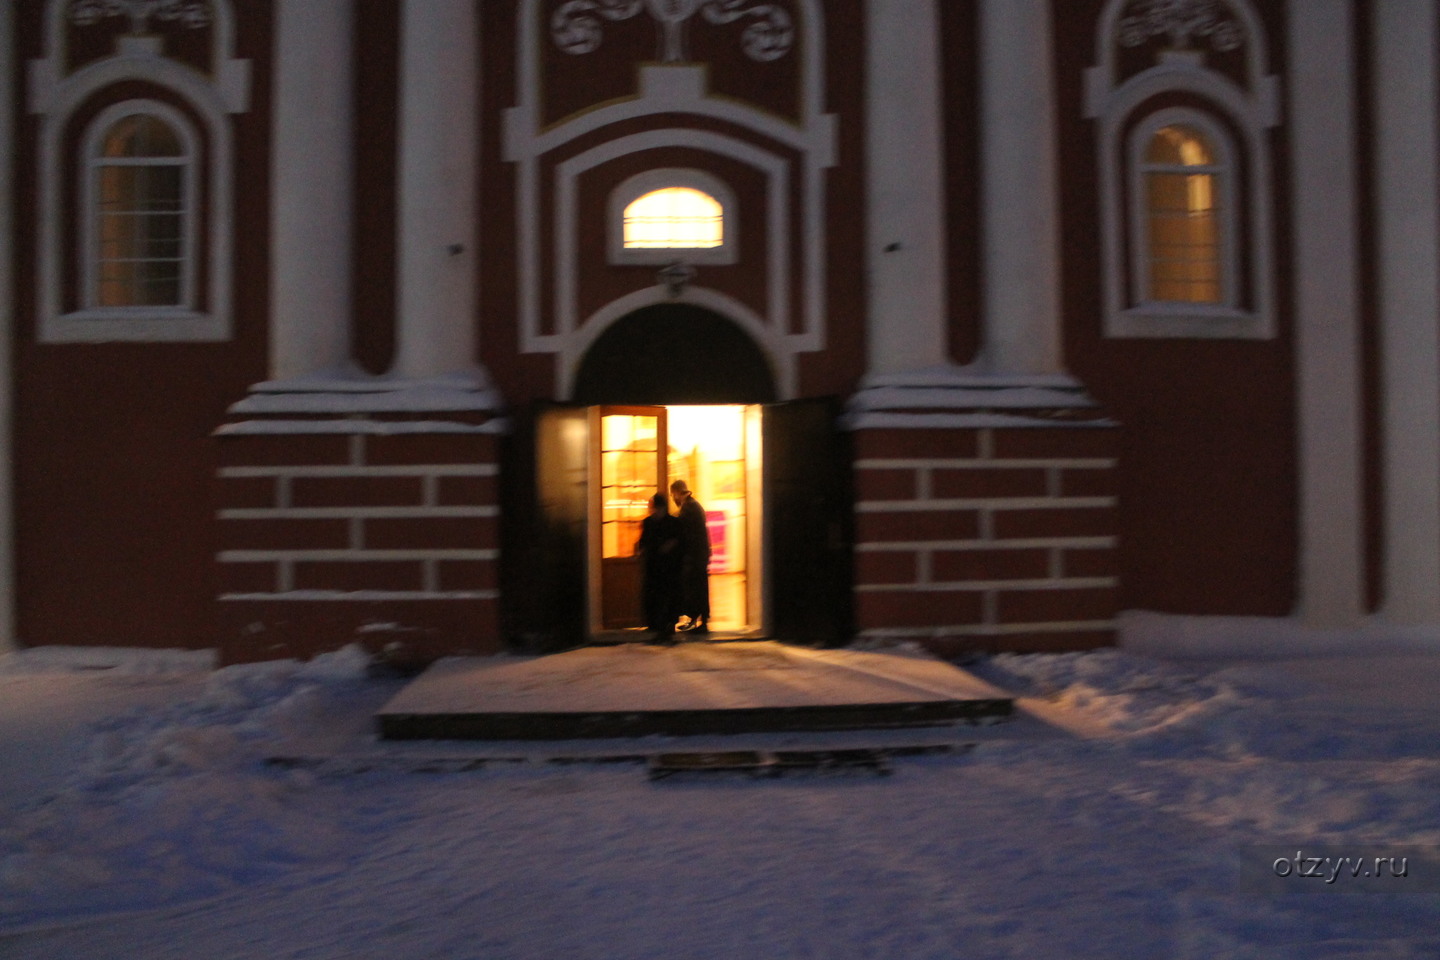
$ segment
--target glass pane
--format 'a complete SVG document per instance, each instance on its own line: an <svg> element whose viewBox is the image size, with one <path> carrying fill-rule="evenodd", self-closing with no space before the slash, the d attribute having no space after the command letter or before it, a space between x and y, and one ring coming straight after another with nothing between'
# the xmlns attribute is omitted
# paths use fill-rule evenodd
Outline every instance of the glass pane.
<svg viewBox="0 0 1440 960"><path fill-rule="evenodd" d="M632 556L635 552L635 548L640 535L641 524L637 522L624 522L615 525L617 529L617 547L619 551L619 556Z"/></svg>
<svg viewBox="0 0 1440 960"><path fill-rule="evenodd" d="M1147 176L1149 214L1150 300L1214 303L1221 301L1221 238L1213 175L1157 174Z"/></svg>
<svg viewBox="0 0 1440 960"><path fill-rule="evenodd" d="M632 202L625 208L623 229L624 245L629 248L707 248L720 246L723 242L723 207L715 198L701 191L686 187L670 187L650 192Z"/></svg>
<svg viewBox="0 0 1440 960"><path fill-rule="evenodd" d="M658 418L650 416L637 416L632 418L633 422L632 428L633 432L632 449L653 452L657 449L657 436Z"/></svg>
<svg viewBox="0 0 1440 960"><path fill-rule="evenodd" d="M623 450L628 448L634 437L633 417L622 415L609 415L602 418L602 450L607 451Z"/></svg>
<svg viewBox="0 0 1440 960"><path fill-rule="evenodd" d="M601 481L602 487L613 487L621 482L621 470L624 453L619 451L607 451L601 454Z"/></svg>
<svg viewBox="0 0 1440 960"><path fill-rule="evenodd" d="M114 123L105 134L101 149L102 157L176 157L185 155L180 139L169 125L155 116L146 114L137 114L124 117Z"/></svg>
<svg viewBox="0 0 1440 960"><path fill-rule="evenodd" d="M1208 140L1203 134L1191 127L1176 125L1161 128L1152 138L1146 152L1145 163L1157 165L1200 166L1215 164L1214 153Z"/></svg>

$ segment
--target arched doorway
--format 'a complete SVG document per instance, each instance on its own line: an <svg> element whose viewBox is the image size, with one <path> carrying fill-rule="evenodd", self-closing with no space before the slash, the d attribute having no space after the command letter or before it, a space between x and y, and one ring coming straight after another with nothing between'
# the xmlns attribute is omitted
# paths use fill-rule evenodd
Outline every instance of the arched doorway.
<svg viewBox="0 0 1440 960"><path fill-rule="evenodd" d="M577 404L749 404L774 402L777 398L775 381L766 357L756 343L732 321L706 308L684 303L662 303L641 308L617 320L589 348L577 372L571 398Z"/></svg>
<svg viewBox="0 0 1440 960"><path fill-rule="evenodd" d="M648 305L620 318L593 342L576 370L568 401L539 404L525 433L533 442L533 513L513 551L529 558L519 590L529 599L516 632L522 646L534 650L624 639L638 629L638 569L632 544L649 498L676 479L685 479L706 511L712 546L712 623L718 636L772 636L818 644L842 643L849 636L848 461L836 428L839 406L825 398L777 402L776 378L766 354L742 327L718 313L689 303Z"/></svg>

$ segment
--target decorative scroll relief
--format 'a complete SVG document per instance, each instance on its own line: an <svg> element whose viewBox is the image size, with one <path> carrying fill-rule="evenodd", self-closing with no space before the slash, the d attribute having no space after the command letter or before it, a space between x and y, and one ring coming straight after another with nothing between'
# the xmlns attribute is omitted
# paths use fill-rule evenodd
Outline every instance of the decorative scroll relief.
<svg viewBox="0 0 1440 960"><path fill-rule="evenodd" d="M1218 53L1237 49L1245 43L1245 29L1220 0L1136 0L1117 23L1117 40L1124 47L1139 47L1160 36L1168 37L1171 46L1178 50L1191 49L1205 42Z"/></svg>
<svg viewBox="0 0 1440 960"><path fill-rule="evenodd" d="M559 49L574 56L589 53L600 47L603 31L602 20L617 21L631 19L646 9L663 30L659 58L664 63L685 62L683 26L698 12L711 24L724 24L748 17L756 18L742 33L741 46L748 57L759 62L773 61L782 57L792 48L794 33L790 16L782 7L769 3L754 3L749 0L569 0L554 11L551 20L552 38Z"/></svg>
<svg viewBox="0 0 1440 960"><path fill-rule="evenodd" d="M152 17L159 21L177 21L187 29L200 29L209 26L214 19L209 0L73 0L67 12L70 22L81 27L90 26L104 19L115 17L126 17L130 20L132 33L138 35L145 34L148 22Z"/></svg>

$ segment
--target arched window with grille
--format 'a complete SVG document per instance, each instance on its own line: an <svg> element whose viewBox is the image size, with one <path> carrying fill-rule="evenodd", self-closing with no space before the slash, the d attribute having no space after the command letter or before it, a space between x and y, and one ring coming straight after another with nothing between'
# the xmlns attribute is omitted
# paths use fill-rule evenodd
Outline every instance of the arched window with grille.
<svg viewBox="0 0 1440 960"><path fill-rule="evenodd" d="M615 264L664 264L675 260L703 264L733 264L736 260L737 217L733 195L726 183L703 171L690 169L653 169L625 180L610 194L609 260Z"/></svg>
<svg viewBox="0 0 1440 960"><path fill-rule="evenodd" d="M1131 208L1135 214L1132 274L1136 299L1143 303L1236 306L1237 278L1234 193L1230 144L1223 130L1195 111L1163 111L1138 125L1131 137Z"/></svg>
<svg viewBox="0 0 1440 960"><path fill-rule="evenodd" d="M84 279L85 308L96 310L188 310L194 307L196 252L196 138L182 114L162 103L129 100L106 109L92 122L86 144Z"/></svg>
<svg viewBox="0 0 1440 960"><path fill-rule="evenodd" d="M1275 192L1270 131L1280 123L1279 80L1270 70L1265 24L1251 0L1215 0L1206 4L1206 17L1195 17L1190 5L1153 3L1148 0L1107 0L1095 22L1095 60L1085 71L1084 115L1095 119L1096 180L1104 336L1119 338L1269 339L1276 336L1276 240L1273 231Z"/></svg>

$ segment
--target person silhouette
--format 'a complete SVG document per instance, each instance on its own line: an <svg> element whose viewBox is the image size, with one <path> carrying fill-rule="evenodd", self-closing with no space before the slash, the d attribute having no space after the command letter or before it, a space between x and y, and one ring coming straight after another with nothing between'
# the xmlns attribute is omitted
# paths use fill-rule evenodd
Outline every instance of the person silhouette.
<svg viewBox="0 0 1440 960"><path fill-rule="evenodd" d="M687 620L679 629L693 633L708 633L708 622L710 614L708 572L711 550L705 510L693 496L684 480L676 480L671 485L671 495L677 505L682 532L681 598L680 612Z"/></svg>
<svg viewBox="0 0 1440 960"><path fill-rule="evenodd" d="M682 522L668 512L669 501L664 493L657 493L651 498L649 514L642 520L640 536L635 551L642 559L642 603L647 629L655 633L657 641L664 641L673 636L680 615L682 566L684 558Z"/></svg>

